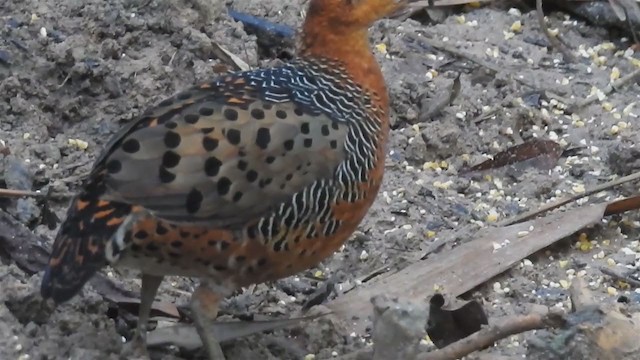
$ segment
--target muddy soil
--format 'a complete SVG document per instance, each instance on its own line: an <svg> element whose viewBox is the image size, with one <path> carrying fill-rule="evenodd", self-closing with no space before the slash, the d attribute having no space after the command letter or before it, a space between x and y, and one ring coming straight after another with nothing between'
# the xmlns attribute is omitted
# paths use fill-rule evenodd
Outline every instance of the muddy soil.
<svg viewBox="0 0 640 360"><path fill-rule="evenodd" d="M463 9L438 24L426 25L414 20L383 20L372 27L371 38L388 83L392 106L393 131L388 149L387 174L382 193L352 241L318 268L279 282L255 286L224 302L222 317L285 317L298 311L309 295L327 279L336 275L338 293L381 266L398 268L419 257L433 241L469 223L469 233L460 235L446 247L472 240L476 228L503 219L640 168L636 144L640 139L638 124L640 85L633 84L569 116L566 106L606 87L617 72L623 76L637 68L639 55L631 50L629 40L562 13L548 13L549 27L558 29L580 61L569 65L550 47L530 9L510 10L503 6ZM207 23L187 1L97 0L27 0L0 2L0 185L14 189L51 191L53 211L62 219L70 198L107 140L119 127L165 97L229 68L214 56L213 43L221 45L253 67L271 65L274 60L258 49L255 36L224 14ZM640 216L635 212L609 219L534 256L477 290L475 297L482 299L490 317L517 313L530 304L569 307L567 285L574 276L586 277L603 302L627 301L629 307L637 307L640 294L600 274L599 266L635 267L639 249ZM40 274L28 277L5 256L0 258L0 359L117 359L128 327L90 286L47 319L20 314L36 310L18 306L39 286ZM224 345L228 359L329 359L370 345L369 339L344 332L338 319L321 319L295 329L252 336ZM529 168L468 178L457 175L464 166L478 163L516 143L536 137L554 140L567 148L581 148L550 171ZM294 27L302 22L305 1L281 0L227 0L229 7ZM50 240L56 232L40 222L42 211L34 199L3 201L1 209ZM516 358L526 355L531 334L510 337L477 356ZM174 277L161 286L159 299L186 305L194 281ZM425 116L449 90L458 74L462 85L458 96L437 115ZM592 203L634 193L638 186L630 185L583 199ZM463 58L436 49L418 35L431 37L469 55ZM152 355L166 359L190 359L198 356L169 347ZM140 281L104 270L125 288L137 290ZM554 99L539 95L546 91L559 95ZM498 110L491 116L481 115L496 106ZM495 73L477 62L493 65ZM425 350L434 347L425 339Z"/></svg>

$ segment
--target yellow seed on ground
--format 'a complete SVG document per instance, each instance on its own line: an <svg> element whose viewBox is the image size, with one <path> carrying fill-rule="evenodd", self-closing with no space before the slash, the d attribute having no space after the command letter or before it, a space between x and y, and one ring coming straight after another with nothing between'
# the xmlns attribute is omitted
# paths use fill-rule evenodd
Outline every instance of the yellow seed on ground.
<svg viewBox="0 0 640 360"><path fill-rule="evenodd" d="M611 71L610 75L610 79L612 82L620 78L620 70L616 67L614 66Z"/></svg>

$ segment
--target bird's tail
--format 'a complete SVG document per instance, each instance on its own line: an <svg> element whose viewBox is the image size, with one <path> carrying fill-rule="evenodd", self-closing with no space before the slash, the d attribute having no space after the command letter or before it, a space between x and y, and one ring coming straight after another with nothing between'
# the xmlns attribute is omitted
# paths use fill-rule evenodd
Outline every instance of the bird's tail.
<svg viewBox="0 0 640 360"><path fill-rule="evenodd" d="M41 293L44 298L53 298L56 303L67 301L79 292L87 281L101 268L107 264L105 253L106 245L123 223L131 211L131 205L100 199L105 190L104 186L99 181L93 181L86 186L81 194L72 201L65 220L61 226L55 240L48 265L45 270L41 285Z"/></svg>

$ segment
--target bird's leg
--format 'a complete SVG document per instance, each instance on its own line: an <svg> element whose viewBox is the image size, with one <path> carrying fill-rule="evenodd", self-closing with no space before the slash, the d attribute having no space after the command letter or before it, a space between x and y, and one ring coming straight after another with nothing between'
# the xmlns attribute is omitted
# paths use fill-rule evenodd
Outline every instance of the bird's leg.
<svg viewBox="0 0 640 360"><path fill-rule="evenodd" d="M203 283L194 292L191 299L191 307L193 314L193 319L198 333L210 360L225 360L225 357L213 331L213 321L217 316L220 301L223 300L221 296L210 289Z"/></svg>
<svg viewBox="0 0 640 360"><path fill-rule="evenodd" d="M146 354L146 338L151 308L160 285L164 277L145 274L142 274L141 300L140 301L139 314L137 328L135 335L131 342L134 351L138 354Z"/></svg>

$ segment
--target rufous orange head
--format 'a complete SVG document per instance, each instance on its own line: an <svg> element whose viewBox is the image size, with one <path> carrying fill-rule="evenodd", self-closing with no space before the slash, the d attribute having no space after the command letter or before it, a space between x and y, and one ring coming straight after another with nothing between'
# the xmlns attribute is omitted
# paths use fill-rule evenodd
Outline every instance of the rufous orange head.
<svg viewBox="0 0 640 360"><path fill-rule="evenodd" d="M338 31L353 31L361 29L366 29L375 21L390 15L403 7L407 2L407 0L311 0L308 8L307 17L308 20L321 19L328 27Z"/></svg>

